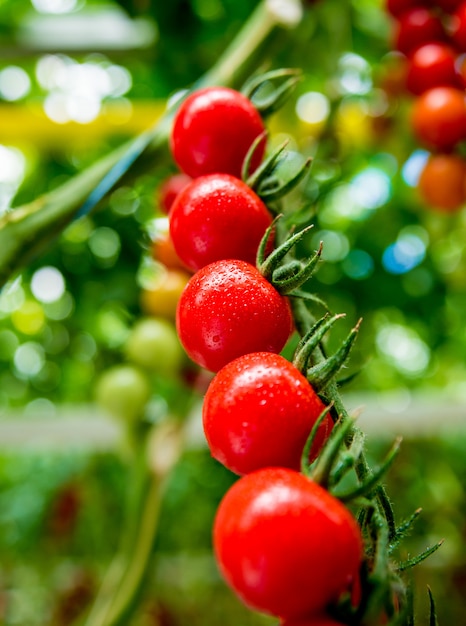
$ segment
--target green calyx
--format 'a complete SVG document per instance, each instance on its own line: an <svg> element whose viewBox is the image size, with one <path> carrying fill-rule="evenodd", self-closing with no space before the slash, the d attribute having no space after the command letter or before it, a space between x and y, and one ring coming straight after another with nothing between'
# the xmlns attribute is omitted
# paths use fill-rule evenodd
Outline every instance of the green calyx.
<svg viewBox="0 0 466 626"><path fill-rule="evenodd" d="M281 108L291 95L300 81L302 76L301 70L292 68L282 68L284 69L273 70L250 78L242 87L241 92L251 101L254 106L264 118Z"/></svg>
<svg viewBox="0 0 466 626"><path fill-rule="evenodd" d="M282 216L277 216L264 235L258 249L256 264L258 269L265 278L282 294L289 294L304 284L313 274L320 259L322 251L322 244L312 257L305 261L299 261L295 259L291 259L283 265L282 263L287 255L292 249L307 233L312 227L312 225L290 236L270 254L266 257L266 249L279 220Z"/></svg>
<svg viewBox="0 0 466 626"><path fill-rule="evenodd" d="M359 320L355 327L351 331L341 345L337 352L308 369L306 373L306 377L317 392L322 392L329 383L333 381L338 373L346 364L349 358L350 353L357 337L361 320Z"/></svg>
<svg viewBox="0 0 466 626"><path fill-rule="evenodd" d="M300 166L291 168L285 164L291 153L285 150L289 142L287 139L273 151L257 168L253 173L249 175L250 167L253 156L261 143L265 141L268 133L264 132L255 139L250 148L244 160L242 168L242 178L261 198L264 202L268 203L275 202L287 194L299 184L307 174L313 161L310 157L304 160Z"/></svg>
<svg viewBox="0 0 466 626"><path fill-rule="evenodd" d="M345 314L338 314L331 317L325 315L317 321L301 339L296 347L293 359L293 363L298 370L305 374L308 368L310 358L315 349L319 346L325 335L337 320L345 317Z"/></svg>

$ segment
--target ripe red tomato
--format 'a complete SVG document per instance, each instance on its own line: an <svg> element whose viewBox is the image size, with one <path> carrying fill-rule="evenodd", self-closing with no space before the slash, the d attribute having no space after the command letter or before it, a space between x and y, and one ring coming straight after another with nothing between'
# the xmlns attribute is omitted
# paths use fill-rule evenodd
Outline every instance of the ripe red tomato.
<svg viewBox="0 0 466 626"><path fill-rule="evenodd" d="M442 23L439 17L424 7L419 7L403 13L400 17L395 26L394 41L394 48L408 55L417 48L427 43L444 40L446 36Z"/></svg>
<svg viewBox="0 0 466 626"><path fill-rule="evenodd" d="M321 613L347 590L358 573L362 558L362 540L358 525L344 505L319 485L298 472L284 468L264 468L240 478L225 495L219 506L214 523L213 535L214 551L221 573L245 604L257 610L284 618L302 618Z"/></svg>
<svg viewBox="0 0 466 626"><path fill-rule="evenodd" d="M181 295L177 310L177 328L180 339L186 351L193 361L211 371L216 372L229 362L244 354L263 351L279 353L291 334L293 324L290 306L287 298L281 295L260 273L253 265L240 260L220 260L204 267L193 276Z"/></svg>
<svg viewBox="0 0 466 626"><path fill-rule="evenodd" d="M158 206L164 213L168 214L174 201L177 196L191 180L191 177L183 173L176 174L173 174L163 181L157 191Z"/></svg>
<svg viewBox="0 0 466 626"><path fill-rule="evenodd" d="M407 88L414 94L418 95L431 88L439 86L460 86L459 78L455 67L456 55L452 49L446 44L433 42L422 46L415 50L409 60L407 78Z"/></svg>
<svg viewBox="0 0 466 626"><path fill-rule="evenodd" d="M466 104L465 95L462 90L451 87L436 87L426 91L417 98L413 105L412 112L412 126L419 140L428 146L444 150L451 149L466 137Z"/></svg>
<svg viewBox="0 0 466 626"><path fill-rule="evenodd" d="M170 216L170 233L176 251L186 266L195 271L212 262L222 259L242 259L254 265L259 244L266 230L272 222L272 217L265 205L252 189L241 180L228 174L213 174L195 178L178 196L173 205Z"/></svg>
<svg viewBox="0 0 466 626"><path fill-rule="evenodd" d="M240 178L243 161L254 140L266 130L261 117L248 98L239 92L225 87L208 87L194 92L182 103L175 117L170 140L170 144L173 156L180 169L192 177L219 172L231 174ZM265 148L265 139L258 148L251 163L251 170L256 169L262 158Z"/></svg>
<svg viewBox="0 0 466 626"><path fill-rule="evenodd" d="M403 13L407 11L416 7L423 6L426 2L423 0L385 0L385 9L395 17L399 17Z"/></svg>
<svg viewBox="0 0 466 626"><path fill-rule="evenodd" d="M278 354L262 352L247 354L229 363L218 372L210 384L204 399L203 410L203 427L212 456L236 474L245 474L264 467L273 466L288 467L299 471L302 452L311 429L325 406L307 380L293 364ZM311 460L315 458L331 430L333 423L329 415L321 426L310 456Z"/></svg>
<svg viewBox="0 0 466 626"><path fill-rule="evenodd" d="M433 207L448 212L452 212L460 208L466 201L466 161L458 155L450 154L438 154L436 155L431 155L421 173L418 183L418 187L421 195L427 203Z"/></svg>
<svg viewBox="0 0 466 626"><path fill-rule="evenodd" d="M454 12L461 4L464 0L435 0L435 4L444 11L448 13Z"/></svg>
<svg viewBox="0 0 466 626"><path fill-rule="evenodd" d="M458 8L455 12L452 17L451 28L451 36L454 42L462 52L466 52L466 2L463 2Z"/></svg>

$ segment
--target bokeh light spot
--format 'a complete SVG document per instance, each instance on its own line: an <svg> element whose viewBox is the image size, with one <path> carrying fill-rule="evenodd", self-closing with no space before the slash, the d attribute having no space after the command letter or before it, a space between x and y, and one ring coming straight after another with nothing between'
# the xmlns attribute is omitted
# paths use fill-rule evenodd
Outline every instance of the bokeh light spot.
<svg viewBox="0 0 466 626"><path fill-rule="evenodd" d="M298 99L296 105L296 113L299 118L305 122L311 124L320 124L326 121L330 112L330 104L328 98L323 94L319 92L308 92L301 95Z"/></svg>
<svg viewBox="0 0 466 626"><path fill-rule="evenodd" d="M7 101L17 101L24 97L29 93L31 86L31 81L27 72L20 67L11 65L0 71L0 97Z"/></svg>
<svg viewBox="0 0 466 626"><path fill-rule="evenodd" d="M421 173L429 157L429 153L424 150L415 150L405 162L402 168L402 178L407 185L411 187L416 187Z"/></svg>
<svg viewBox="0 0 466 626"><path fill-rule="evenodd" d="M358 249L351 250L342 263L342 269L346 275L355 280L362 280L367 278L374 272L374 262L371 256L365 250Z"/></svg>
<svg viewBox="0 0 466 626"><path fill-rule="evenodd" d="M36 271L33 275L31 281L31 290L36 299L44 303L54 302L62 297L65 291L65 283L63 275L57 268L50 266L46 266Z"/></svg>
<svg viewBox="0 0 466 626"><path fill-rule="evenodd" d="M26 300L21 307L15 310L11 315L12 322L16 329L25 334L30 335L36 334L42 330L45 322L45 317L43 309L39 303L32 300Z"/></svg>
<svg viewBox="0 0 466 626"><path fill-rule="evenodd" d="M35 376L39 373L45 362L44 351L41 345L35 342L26 342L18 347L14 356L14 365L20 377L29 378Z"/></svg>

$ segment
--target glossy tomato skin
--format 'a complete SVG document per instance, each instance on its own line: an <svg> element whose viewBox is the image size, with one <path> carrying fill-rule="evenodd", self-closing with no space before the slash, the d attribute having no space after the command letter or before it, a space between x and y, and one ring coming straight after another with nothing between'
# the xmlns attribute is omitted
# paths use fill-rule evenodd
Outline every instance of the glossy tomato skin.
<svg viewBox="0 0 466 626"><path fill-rule="evenodd" d="M187 353L194 362L211 371L216 372L229 362L245 353L264 351L277 353L282 350L291 333L293 326L292 315L288 299L280 294L260 273L254 266L242 260L220 260L204 267L193 276L181 295L177 310L177 328L180 339Z"/></svg>
<svg viewBox="0 0 466 626"><path fill-rule="evenodd" d="M447 150L452 148L458 143L466 138L466 103L464 91L451 87L436 87L426 91L415 100L412 110L412 125L415 133L420 141L428 146L442 150Z"/></svg>
<svg viewBox="0 0 466 626"><path fill-rule="evenodd" d="M311 429L325 406L306 379L293 364L278 354L261 352L247 354L229 363L218 372L210 384L203 402L203 427L212 456L236 474L246 474L258 469L269 466L288 467L299 471L302 452ZM331 430L333 422L329 416L322 424L310 456L311 461L315 458Z"/></svg>
<svg viewBox="0 0 466 626"><path fill-rule="evenodd" d="M445 212L453 212L459 209L466 201L466 161L461 156L453 154L438 154L431 155L421 173L418 183L418 188L423 199L431 206Z"/></svg>
<svg viewBox="0 0 466 626"><path fill-rule="evenodd" d="M452 49L447 45L439 42L433 42L420 47L414 51L409 60L407 76L407 87L412 94L419 95L431 88L439 86L460 86L460 80L455 65L456 59L456 55Z"/></svg>
<svg viewBox="0 0 466 626"><path fill-rule="evenodd" d="M394 41L394 48L407 55L411 53L417 48L427 43L438 41L445 41L446 35L442 23L439 17L424 7L418 7L405 12L400 17L395 26Z"/></svg>
<svg viewBox="0 0 466 626"><path fill-rule="evenodd" d="M296 619L322 613L347 590L358 573L362 558L363 547L359 527L349 511L327 491L300 473L284 468L264 468L240 478L225 495L219 506L214 523L213 536L215 554L219 568L226 581L248 607L286 619Z"/></svg>
<svg viewBox="0 0 466 626"><path fill-rule="evenodd" d="M182 171L194 178L202 175L219 172L227 173L240 178L243 161L254 140L264 132L265 128L259 113L245 96L239 92L225 87L208 87L194 92L182 103L175 117L170 140L171 151L176 162ZM265 139L256 151L251 164L251 171L257 167L263 156L265 145Z"/></svg>
<svg viewBox="0 0 466 626"><path fill-rule="evenodd" d="M161 212L168 214L176 197L192 179L191 177L183 173L177 173L166 178L161 184L157 191L159 208L163 211Z"/></svg>
<svg viewBox="0 0 466 626"><path fill-rule="evenodd" d="M272 222L272 218L266 206L252 189L241 180L228 174L212 174L196 178L179 194L172 207L170 218L170 233L176 252L186 266L195 271L208 264L221 259L240 259L255 265L258 246L266 230Z"/></svg>

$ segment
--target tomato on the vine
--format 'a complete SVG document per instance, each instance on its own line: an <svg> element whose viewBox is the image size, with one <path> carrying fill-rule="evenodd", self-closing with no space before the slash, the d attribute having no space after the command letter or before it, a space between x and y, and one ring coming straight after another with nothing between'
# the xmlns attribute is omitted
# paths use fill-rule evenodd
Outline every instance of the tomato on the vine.
<svg viewBox="0 0 466 626"><path fill-rule="evenodd" d="M303 618L323 612L350 588L353 579L357 576L362 559L363 546L359 527L349 510L326 490L302 474L286 468L264 468L240 478L227 492L220 504L214 522L213 537L215 554L220 570L227 582L247 605L257 610L284 618Z"/></svg>
<svg viewBox="0 0 466 626"><path fill-rule="evenodd" d="M438 42L434 42L423 45L414 51L409 60L407 76L407 87L413 94L418 95L433 87L442 86L460 86L460 80L455 66L456 60L456 54L448 45Z"/></svg>
<svg viewBox="0 0 466 626"><path fill-rule="evenodd" d="M172 205L177 196L192 179L186 174L180 172L180 173L173 174L168 177L162 182L157 190L157 196L159 208L166 214L170 212Z"/></svg>
<svg viewBox="0 0 466 626"><path fill-rule="evenodd" d="M175 269L166 269L159 274L150 285L145 286L141 291L140 296L140 302L142 311L147 315L167 317L173 319L176 315L176 308L182 292L189 280L191 275L187 271L183 271Z"/></svg>
<svg viewBox="0 0 466 626"><path fill-rule="evenodd" d="M422 45L435 41L444 41L446 37L442 22L438 16L424 7L417 7L405 12L401 14L395 26L394 43L394 48L407 55Z"/></svg>
<svg viewBox="0 0 466 626"><path fill-rule="evenodd" d="M452 17L451 36L454 42L462 52L466 52L466 2L463 2L458 8L455 12Z"/></svg>
<svg viewBox="0 0 466 626"><path fill-rule="evenodd" d="M446 212L452 212L460 208L466 201L466 160L459 155L451 154L437 154L430 156L423 169L419 178L418 187L421 195L428 204L435 208L443 210Z"/></svg>
<svg viewBox="0 0 466 626"><path fill-rule="evenodd" d="M464 0L436 0L435 3L437 7L448 13L454 12L461 4Z"/></svg>
<svg viewBox="0 0 466 626"><path fill-rule="evenodd" d="M248 98L238 91L226 87L214 86L195 91L184 100L176 114L170 139L170 144L173 156L180 169L193 178L201 175L220 172L231 174L240 178L243 161L253 142L265 129L261 116ZM255 152L251 162L251 170L257 168L263 156L265 145L265 138Z"/></svg>
<svg viewBox="0 0 466 626"><path fill-rule="evenodd" d="M214 372L219 370L230 361L244 354L263 351L277 353L282 350L293 329L293 323L289 301L276 290L253 265L241 260L220 260L204 267L192 277L181 295L177 310L177 328L180 339L186 351L193 361L205 368Z"/></svg>
<svg viewBox="0 0 466 626"><path fill-rule="evenodd" d="M289 467L298 471L304 446L312 428L325 406L308 381L293 364L279 354L259 352L243 355L223 367L216 375L210 384L203 402L203 427L212 456L236 474L246 474L263 467L272 466ZM333 425L331 417L327 416L322 423L310 454L310 461L316 457Z"/></svg>
<svg viewBox="0 0 466 626"><path fill-rule="evenodd" d="M407 11L416 7L423 6L424 0L385 0L385 7L388 12L395 17L399 17L403 13Z"/></svg>
<svg viewBox="0 0 466 626"><path fill-rule="evenodd" d="M208 264L221 259L240 259L255 265L258 246L266 230L272 222L272 217L267 208L256 193L243 181L228 174L212 174L196 178L179 194L174 203L170 215L170 233L176 251L186 266L195 271Z"/></svg>
<svg viewBox="0 0 466 626"><path fill-rule="evenodd" d="M140 367L165 376L173 376L179 374L185 359L185 355L179 340L173 323L164 318L152 317L138 319L131 330L124 347L127 358Z"/></svg>
<svg viewBox="0 0 466 626"><path fill-rule="evenodd" d="M129 423L133 422L142 416L146 403L150 400L151 390L147 376L139 368L129 364L117 364L104 371L97 381L95 389L96 402L106 411L115 417Z"/></svg>
<svg viewBox="0 0 466 626"><path fill-rule="evenodd" d="M466 138L466 103L464 91L451 87L436 87L426 91L415 100L412 110L412 123L414 131L420 141L431 147L443 150L451 149L458 143Z"/></svg>

